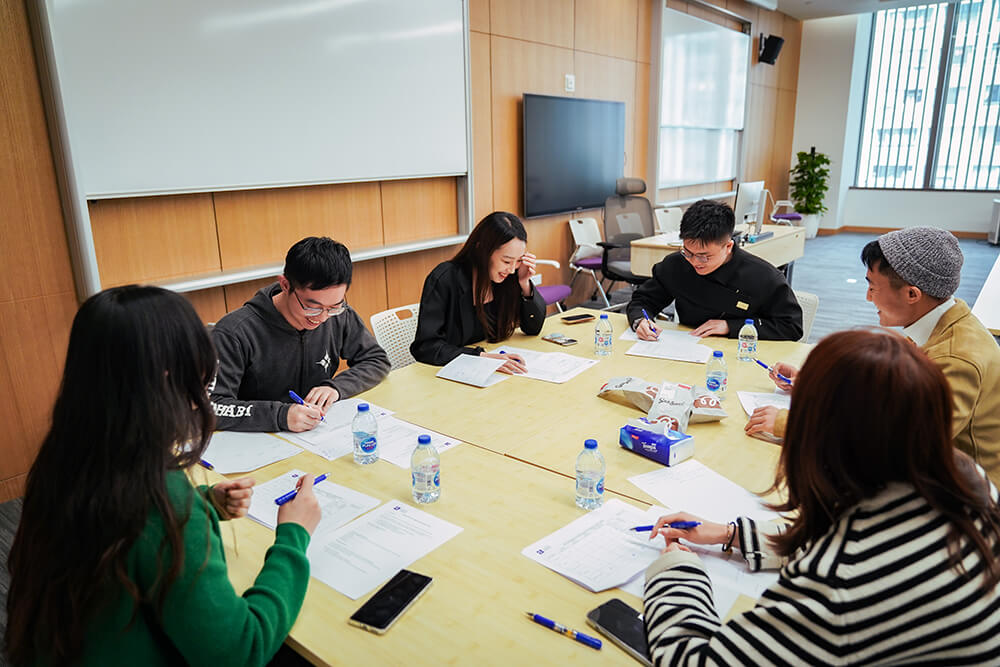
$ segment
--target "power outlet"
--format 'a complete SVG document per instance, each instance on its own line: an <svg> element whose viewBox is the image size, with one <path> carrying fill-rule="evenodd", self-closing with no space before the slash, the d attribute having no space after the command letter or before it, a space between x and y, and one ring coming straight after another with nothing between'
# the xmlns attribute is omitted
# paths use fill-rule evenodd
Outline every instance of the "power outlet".
<svg viewBox="0 0 1000 667"><path fill-rule="evenodd" d="M565 92L575 92L575 74L565 74L565 81L564 86Z"/></svg>

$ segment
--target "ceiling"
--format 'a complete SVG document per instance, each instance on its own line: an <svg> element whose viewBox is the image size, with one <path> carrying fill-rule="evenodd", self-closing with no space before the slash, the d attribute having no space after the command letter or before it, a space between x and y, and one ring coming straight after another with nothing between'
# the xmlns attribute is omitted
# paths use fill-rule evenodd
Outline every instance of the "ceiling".
<svg viewBox="0 0 1000 667"><path fill-rule="evenodd" d="M902 7L924 4L929 4L931 0L778 0L778 10L799 20L803 20L853 14L869 13L883 9Z"/></svg>

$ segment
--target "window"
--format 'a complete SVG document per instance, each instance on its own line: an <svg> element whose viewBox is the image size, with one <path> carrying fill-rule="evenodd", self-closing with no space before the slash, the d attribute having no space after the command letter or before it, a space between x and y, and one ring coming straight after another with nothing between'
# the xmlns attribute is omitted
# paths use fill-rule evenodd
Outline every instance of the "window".
<svg viewBox="0 0 1000 667"><path fill-rule="evenodd" d="M856 182L857 187L880 188L1000 190L1000 150L993 150L1000 103L1000 69L998 51L1000 28L1000 0L962 0L883 10L874 16Z"/></svg>

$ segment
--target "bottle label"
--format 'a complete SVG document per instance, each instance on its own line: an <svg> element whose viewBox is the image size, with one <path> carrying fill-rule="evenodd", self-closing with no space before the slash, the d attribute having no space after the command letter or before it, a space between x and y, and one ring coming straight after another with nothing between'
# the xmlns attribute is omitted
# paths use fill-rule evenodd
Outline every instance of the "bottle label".
<svg viewBox="0 0 1000 667"><path fill-rule="evenodd" d="M604 490L604 478L602 477L598 482L596 486L596 492L599 494L603 494Z"/></svg>
<svg viewBox="0 0 1000 667"><path fill-rule="evenodd" d="M434 479L433 481L436 488L440 488L440 475L439 471L435 472Z"/></svg>
<svg viewBox="0 0 1000 667"><path fill-rule="evenodd" d="M590 477L578 477L576 481L576 491L577 495L585 497L591 497L597 495L602 495L604 491L604 478L602 477L596 480Z"/></svg>
<svg viewBox="0 0 1000 667"><path fill-rule="evenodd" d="M431 469L417 470L411 472L412 483L412 487L419 491L430 491L436 488L440 488L440 475L439 468L436 464Z"/></svg>
<svg viewBox="0 0 1000 667"><path fill-rule="evenodd" d="M706 381L707 388L711 391L718 391L721 386L721 383L719 379L714 377L708 377Z"/></svg>
<svg viewBox="0 0 1000 667"><path fill-rule="evenodd" d="M375 436L370 435L359 441L358 445L362 452L367 454L375 451L377 445L377 441Z"/></svg>

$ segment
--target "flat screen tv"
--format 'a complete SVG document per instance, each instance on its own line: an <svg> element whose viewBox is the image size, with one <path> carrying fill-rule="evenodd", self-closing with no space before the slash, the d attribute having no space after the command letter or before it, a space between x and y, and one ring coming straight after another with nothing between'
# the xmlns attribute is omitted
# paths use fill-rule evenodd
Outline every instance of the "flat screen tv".
<svg viewBox="0 0 1000 667"><path fill-rule="evenodd" d="M620 102L528 94L523 94L523 186L525 217L531 217L601 207L607 197L615 194L615 183L624 173L625 104Z"/></svg>

